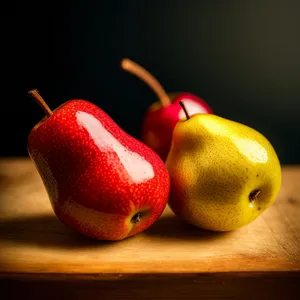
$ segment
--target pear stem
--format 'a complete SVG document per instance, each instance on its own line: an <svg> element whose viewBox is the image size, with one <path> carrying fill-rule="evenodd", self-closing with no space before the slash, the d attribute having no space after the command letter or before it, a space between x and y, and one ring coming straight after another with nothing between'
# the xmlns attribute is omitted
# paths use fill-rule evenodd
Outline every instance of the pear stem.
<svg viewBox="0 0 300 300"><path fill-rule="evenodd" d="M144 68L131 60L127 58L126 58L121 61L121 67L126 71L131 73L139 78L149 85L149 87L155 92L159 99L163 107L170 105L171 102L169 97L166 92L162 86L155 77Z"/></svg>
<svg viewBox="0 0 300 300"><path fill-rule="evenodd" d="M37 89L33 89L28 92L28 93L31 98L38 104L39 104L46 114L49 118L53 113L47 104L44 100L40 95Z"/></svg>
<svg viewBox="0 0 300 300"><path fill-rule="evenodd" d="M190 117L187 110L185 105L184 102L185 101L180 101L179 103L183 109L187 119L188 121L190 118Z"/></svg>

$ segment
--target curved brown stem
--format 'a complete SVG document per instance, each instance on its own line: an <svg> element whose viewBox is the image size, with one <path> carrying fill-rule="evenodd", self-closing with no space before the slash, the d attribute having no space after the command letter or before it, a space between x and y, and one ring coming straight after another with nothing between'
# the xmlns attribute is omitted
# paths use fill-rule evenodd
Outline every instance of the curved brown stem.
<svg viewBox="0 0 300 300"><path fill-rule="evenodd" d="M46 114L49 118L53 113L47 104L44 100L40 95L37 89L33 89L29 91L28 94L37 104L39 104Z"/></svg>
<svg viewBox="0 0 300 300"><path fill-rule="evenodd" d="M131 60L127 58L126 58L121 61L121 67L125 70L131 73L139 78L149 85L148 86L157 94L157 95L163 107L164 106L168 106L171 102L169 97L166 92L162 86L154 76L141 66Z"/></svg>

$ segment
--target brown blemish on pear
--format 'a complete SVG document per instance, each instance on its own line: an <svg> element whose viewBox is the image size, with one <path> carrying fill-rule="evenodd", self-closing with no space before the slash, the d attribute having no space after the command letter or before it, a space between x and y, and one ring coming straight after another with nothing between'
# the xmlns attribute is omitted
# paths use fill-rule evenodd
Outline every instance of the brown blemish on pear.
<svg viewBox="0 0 300 300"><path fill-rule="evenodd" d="M252 203L257 200L258 197L261 192L260 190L256 190L252 191L249 195L249 201Z"/></svg>

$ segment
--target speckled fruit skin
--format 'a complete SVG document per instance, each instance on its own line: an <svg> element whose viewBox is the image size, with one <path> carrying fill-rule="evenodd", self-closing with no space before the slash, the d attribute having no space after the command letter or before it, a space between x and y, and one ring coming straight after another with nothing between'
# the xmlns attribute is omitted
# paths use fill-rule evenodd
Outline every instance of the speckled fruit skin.
<svg viewBox="0 0 300 300"><path fill-rule="evenodd" d="M143 119L141 134L141 140L158 154L165 161L166 158L170 149L172 138L172 132L177 122L181 119L185 119L184 111L179 104L181 100L185 101L187 109L191 115L195 113L213 113L212 109L209 106L204 100L188 92L182 92L178 93L174 93L174 95L170 97L172 102L169 106L162 107L160 102L156 102L150 106Z"/></svg>
<svg viewBox="0 0 300 300"><path fill-rule="evenodd" d="M174 129L171 149L166 162L171 180L171 188L169 204L174 213L187 222L201 228L214 231L228 231L237 229L252 222L268 208L273 204L279 192L281 183L281 166L275 150L267 139L259 132L245 125L211 114L196 114L188 120L178 122ZM250 192L260 189L260 193L254 203L249 200Z"/></svg>
<svg viewBox="0 0 300 300"><path fill-rule="evenodd" d="M85 100L75 99L67 102L55 110L52 116L39 122L31 131L28 137L28 152L40 175L49 196L53 209L59 220L67 226L88 237L101 240L121 240L127 237L135 235L145 230L157 220L162 213L168 200L170 185L169 175L164 163L154 151L141 142L126 133L102 110L97 106ZM132 217L138 213L140 214L140 222L132 223Z"/></svg>

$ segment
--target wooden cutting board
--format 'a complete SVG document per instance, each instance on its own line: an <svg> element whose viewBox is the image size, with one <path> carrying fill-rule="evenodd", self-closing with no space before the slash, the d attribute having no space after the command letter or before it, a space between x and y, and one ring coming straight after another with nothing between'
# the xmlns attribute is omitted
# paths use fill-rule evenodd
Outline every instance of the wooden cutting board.
<svg viewBox="0 0 300 300"><path fill-rule="evenodd" d="M297 290L300 280L300 166L284 166L282 187L275 204L250 225L230 233L212 233L195 228L179 220L168 207L159 220L146 231L134 237L118 242L105 242L90 240L73 232L60 223L53 212L42 182L32 162L26 158L1 158L0 163L0 272L4 290L13 294L26 292L32 298L44 295L69 293L74 300L83 297L93 297L94 293L99 293L105 298L135 299L135 297L144 299L191 299L198 299L235 297L243 294L243 299L262 296L284 297L291 300L293 290Z"/></svg>

